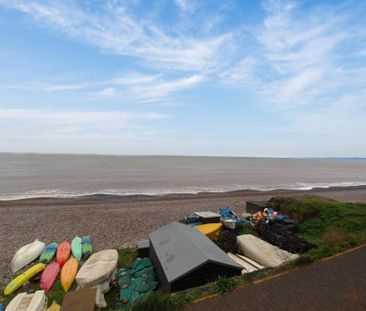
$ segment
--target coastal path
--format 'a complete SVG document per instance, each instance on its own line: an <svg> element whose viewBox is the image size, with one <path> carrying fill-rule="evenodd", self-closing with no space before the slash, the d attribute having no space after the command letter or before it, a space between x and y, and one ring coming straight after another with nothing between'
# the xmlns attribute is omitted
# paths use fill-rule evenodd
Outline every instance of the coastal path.
<svg viewBox="0 0 366 311"><path fill-rule="evenodd" d="M297 269L254 282L253 284L238 288L232 292L227 294L204 299L188 306L185 310L214 311L236 310L267 311L277 311L293 310L300 311L319 310L366 311L366 245L355 249Z"/></svg>

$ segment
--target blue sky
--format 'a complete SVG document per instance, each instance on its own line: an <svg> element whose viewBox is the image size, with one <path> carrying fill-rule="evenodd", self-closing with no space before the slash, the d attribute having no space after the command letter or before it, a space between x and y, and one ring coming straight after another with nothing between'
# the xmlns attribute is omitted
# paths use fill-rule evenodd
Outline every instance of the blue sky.
<svg viewBox="0 0 366 311"><path fill-rule="evenodd" d="M91 153L110 154L167 154L245 156L320 156L325 157L366 156L366 1L287 1L217 0L94 1L0 0L0 151L9 152Z"/></svg>

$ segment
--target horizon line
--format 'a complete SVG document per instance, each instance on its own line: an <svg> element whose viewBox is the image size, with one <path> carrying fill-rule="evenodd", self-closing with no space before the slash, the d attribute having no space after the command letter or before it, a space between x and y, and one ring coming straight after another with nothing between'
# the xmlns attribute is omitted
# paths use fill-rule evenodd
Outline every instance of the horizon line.
<svg viewBox="0 0 366 311"><path fill-rule="evenodd" d="M55 156L59 155L70 156L92 156L127 157L199 157L232 158L249 158L272 159L341 159L358 160L356 159L365 160L366 156L304 156L300 157L290 156L263 156L241 155L230 155L232 156L224 155L195 155L173 154L114 154L92 153L82 153L60 152L16 152L0 151L0 154L27 155L48 155Z"/></svg>

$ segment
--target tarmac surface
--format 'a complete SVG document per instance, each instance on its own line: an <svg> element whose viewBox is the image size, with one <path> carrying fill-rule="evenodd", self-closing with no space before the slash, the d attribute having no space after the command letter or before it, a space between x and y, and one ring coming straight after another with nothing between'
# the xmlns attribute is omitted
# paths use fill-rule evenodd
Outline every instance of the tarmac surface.
<svg viewBox="0 0 366 311"><path fill-rule="evenodd" d="M186 310L214 311L217 310L223 311L248 310L252 311L293 310L300 311L305 310L362 311L366 311L366 246L348 252L322 261L317 262L309 266L289 271L276 277L265 279L254 284L238 288L230 293L211 298L189 305Z"/></svg>

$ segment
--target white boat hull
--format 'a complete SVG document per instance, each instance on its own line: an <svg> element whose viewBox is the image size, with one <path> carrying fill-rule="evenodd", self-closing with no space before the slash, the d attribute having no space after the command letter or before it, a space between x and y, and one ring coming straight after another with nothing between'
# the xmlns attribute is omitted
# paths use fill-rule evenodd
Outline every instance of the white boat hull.
<svg viewBox="0 0 366 311"><path fill-rule="evenodd" d="M98 285L103 283L111 278L117 267L118 253L114 248L109 250L104 250L94 254L85 262L79 271L76 276L76 281L81 288L90 288Z"/></svg>
<svg viewBox="0 0 366 311"><path fill-rule="evenodd" d="M5 311L45 311L47 307L47 298L43 290L39 290L41 291L37 291L33 294L21 293L19 294L10 302Z"/></svg>
<svg viewBox="0 0 366 311"><path fill-rule="evenodd" d="M35 240L35 241L20 248L16 253L13 258L11 262L11 269L13 273L16 272L24 267L33 261L38 257L39 257L43 250L46 246L45 243L38 241L40 240Z"/></svg>
<svg viewBox="0 0 366 311"><path fill-rule="evenodd" d="M299 254L293 254L270 244L263 240L250 234L245 234L237 237L237 242L239 248L243 254L261 265L265 267L269 267L273 268L278 266L282 264L299 258Z"/></svg>
<svg viewBox="0 0 366 311"><path fill-rule="evenodd" d="M247 262L258 269L259 270L266 268L253 260L243 255L239 254L234 254L238 257Z"/></svg>
<svg viewBox="0 0 366 311"><path fill-rule="evenodd" d="M236 228L237 222L234 220L228 219L230 220L224 220L222 219L221 221L224 227L225 227L231 230L235 230Z"/></svg>
<svg viewBox="0 0 366 311"><path fill-rule="evenodd" d="M253 272L259 270L258 268L241 258L235 254L229 253L227 253L228 256L237 263L243 268L242 270L242 274L245 274Z"/></svg>

